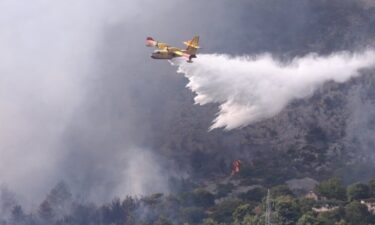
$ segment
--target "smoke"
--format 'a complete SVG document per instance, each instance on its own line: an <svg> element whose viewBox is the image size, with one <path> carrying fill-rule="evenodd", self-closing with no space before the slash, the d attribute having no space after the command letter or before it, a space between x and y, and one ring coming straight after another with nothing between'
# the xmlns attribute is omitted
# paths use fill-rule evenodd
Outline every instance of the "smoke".
<svg viewBox="0 0 375 225"><path fill-rule="evenodd" d="M346 52L335 53L327 56L321 56L313 54L295 58L288 62L281 62L269 54L265 54L257 56L232 57L227 55L211 54L203 54L192 64L178 61L178 72L184 74L189 80L187 87L196 93L195 103L201 105L209 103L216 103L220 104L218 113L210 129L223 127L228 130L241 127L275 116L292 100L309 97L324 83L328 81L344 82L360 74L360 70L375 65L375 51L370 49L363 52L350 53Z"/></svg>
<svg viewBox="0 0 375 225"><path fill-rule="evenodd" d="M17 1L5 0L0 2L0 25L5 28L0 30L0 125L0 185L5 184L25 202L31 202L42 199L49 189L66 176L62 164L72 159L67 159L67 149L64 137L68 126L84 103L88 89L88 85L95 62L98 45L102 42L104 28L136 16L140 9L140 4L121 1L111 4L105 1L98 0L90 1L86 0L80 1L71 0L50 2L43 0L38 0L31 2L24 0ZM84 154L83 159L88 157Z"/></svg>
<svg viewBox="0 0 375 225"><path fill-rule="evenodd" d="M121 194L125 189L129 195L145 195L154 193L159 192L166 192L168 189L168 177L169 173L163 170L160 166L161 159L155 156L151 151L144 149L134 148L127 151L126 156L128 162L127 167L124 169L121 180L123 182L118 186L116 190L117 194Z"/></svg>
<svg viewBox="0 0 375 225"><path fill-rule="evenodd" d="M160 94L160 86L167 86L159 78L164 76L164 72L152 66L145 67L145 62L150 63L149 49L144 48L143 41L147 35L164 36L174 25L175 31L179 28L185 32L181 36L190 36L190 31L169 19L181 14L174 9L183 1L166 1L162 4L149 0L134 1L122 0L110 2L101 0L61 1L50 2L43 0L30 1L24 0L17 1L5 0L0 2L0 25L5 28L0 30L0 171L0 185L5 184L13 192L20 203L34 206L40 202L54 185L62 180L66 182L71 189L73 194L91 201L100 202L107 201L116 195L121 197L131 194L146 194L153 191L166 191L164 176L168 173L158 171L163 161L152 153L155 149L143 140L151 140L150 129L151 114L155 118L155 107L170 93ZM182 39L172 36L179 32L168 32L166 39ZM156 19L159 25L155 26Z"/></svg>
<svg viewBox="0 0 375 225"><path fill-rule="evenodd" d="M345 139L349 148L356 149L355 153L357 157L361 157L363 161L373 162L375 158L374 146L375 144L374 139L375 131L374 127L375 117L375 107L372 94L373 89L371 80L370 76L364 77L365 81L363 85L359 86L355 86L350 90L348 98L348 104L347 109L350 113L346 127L345 134L346 134ZM371 172L375 172L373 169ZM374 173L371 174L374 176Z"/></svg>

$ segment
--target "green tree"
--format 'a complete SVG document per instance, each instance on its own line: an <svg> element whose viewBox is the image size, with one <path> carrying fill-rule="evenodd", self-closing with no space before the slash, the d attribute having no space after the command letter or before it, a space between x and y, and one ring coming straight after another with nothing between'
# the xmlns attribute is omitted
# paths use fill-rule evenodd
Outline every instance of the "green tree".
<svg viewBox="0 0 375 225"><path fill-rule="evenodd" d="M55 215L53 209L48 201L44 200L39 207L38 213L40 217L41 218L46 221L51 222L54 218Z"/></svg>
<svg viewBox="0 0 375 225"><path fill-rule="evenodd" d="M345 220L341 219L340 221L336 222L336 225L347 225L347 222Z"/></svg>
<svg viewBox="0 0 375 225"><path fill-rule="evenodd" d="M160 217L152 224L155 225L173 225L171 221L170 221L164 217Z"/></svg>
<svg viewBox="0 0 375 225"><path fill-rule="evenodd" d="M227 183L229 184L218 184L217 187L217 194L215 195L217 199L218 198L224 197L226 196L233 190L234 186L232 183Z"/></svg>
<svg viewBox="0 0 375 225"><path fill-rule="evenodd" d="M246 201L252 201L259 202L264 198L267 193L267 190L263 188L259 187L257 187L239 195L240 198Z"/></svg>
<svg viewBox="0 0 375 225"><path fill-rule="evenodd" d="M330 199L345 200L346 196L346 191L344 187L342 186L341 179L335 177L325 181L321 182L320 184L316 186L315 190L318 194L327 198Z"/></svg>
<svg viewBox="0 0 375 225"><path fill-rule="evenodd" d="M252 214L252 210L254 207L254 205L247 204L243 204L239 206L238 206L234 212L233 213L233 218L235 222L238 222L243 221L243 220L246 215L250 215Z"/></svg>
<svg viewBox="0 0 375 225"><path fill-rule="evenodd" d="M246 217L245 215L243 222L242 221L241 225L264 225L265 223L265 221L264 216L254 215L247 215Z"/></svg>
<svg viewBox="0 0 375 225"><path fill-rule="evenodd" d="M323 212L319 214L317 218L318 218L318 222L317 224L325 225L329 225L334 224L339 221L340 221L341 217L345 213L341 213L341 210L339 209L338 209L331 211L327 212Z"/></svg>
<svg viewBox="0 0 375 225"><path fill-rule="evenodd" d="M72 221L74 221L74 224L83 224L90 225L99 224L103 224L99 221L101 220L101 216L96 207L93 203L89 204L76 204L72 205L71 212L72 212L70 216Z"/></svg>
<svg viewBox="0 0 375 225"><path fill-rule="evenodd" d="M14 206L11 212L11 221L15 224L20 224L25 220L26 216L21 206L20 205L16 205L15 208Z"/></svg>
<svg viewBox="0 0 375 225"><path fill-rule="evenodd" d="M299 218L299 219L297 223L297 225L318 225L319 223L316 217L311 213L307 213L303 215Z"/></svg>
<svg viewBox="0 0 375 225"><path fill-rule="evenodd" d="M213 219L219 222L230 223L232 222L232 215L238 206L242 204L242 202L238 200L233 199L229 199L220 203L215 206L213 216L212 214Z"/></svg>
<svg viewBox="0 0 375 225"><path fill-rule="evenodd" d="M121 200L118 198L114 198L111 203L106 205L102 206L101 210L103 219L105 223L111 224L112 223L117 224L119 225L124 223L124 219L126 215L121 203Z"/></svg>
<svg viewBox="0 0 375 225"><path fill-rule="evenodd" d="M368 182L369 192L369 197L374 198L375 198L375 179L371 180Z"/></svg>
<svg viewBox="0 0 375 225"><path fill-rule="evenodd" d="M301 213L304 214L310 212L311 212L312 208L316 202L315 200L306 198L301 198L303 199L299 199L299 204Z"/></svg>
<svg viewBox="0 0 375 225"><path fill-rule="evenodd" d="M215 199L213 194L212 194L208 191L204 189L200 188L195 190L194 189L193 196L193 201L195 206L200 207L205 207L203 208L209 207L214 205L214 199Z"/></svg>
<svg viewBox="0 0 375 225"><path fill-rule="evenodd" d="M211 218L208 218L203 220L203 225L219 225L216 221Z"/></svg>
<svg viewBox="0 0 375 225"><path fill-rule="evenodd" d="M345 207L345 213L346 221L351 225L368 225L371 215L368 211L366 206L356 201L354 201L350 203Z"/></svg>
<svg viewBox="0 0 375 225"><path fill-rule="evenodd" d="M205 215L204 213L204 209L199 207L189 207L182 209L182 212L181 212L184 222L188 222L190 224L197 224L200 222L201 222Z"/></svg>
<svg viewBox="0 0 375 225"><path fill-rule="evenodd" d="M293 192L291 191L287 185L278 185L276 186L271 188L271 196L274 198L281 196L286 196L288 195L293 196Z"/></svg>
<svg viewBox="0 0 375 225"><path fill-rule="evenodd" d="M53 188L47 196L46 200L53 206L56 208L60 208L63 207L63 204L70 200L72 196L72 195L69 188L66 184L65 182L61 181Z"/></svg>
<svg viewBox="0 0 375 225"><path fill-rule="evenodd" d="M275 206L276 212L278 216L277 217L277 222L284 225L291 225L296 224L296 223L300 216L300 210L297 201L290 196L281 196L276 199Z"/></svg>
<svg viewBox="0 0 375 225"><path fill-rule="evenodd" d="M365 184L360 183L356 183L351 185L347 188L347 196L349 201L364 199L370 198L369 197L369 187Z"/></svg>

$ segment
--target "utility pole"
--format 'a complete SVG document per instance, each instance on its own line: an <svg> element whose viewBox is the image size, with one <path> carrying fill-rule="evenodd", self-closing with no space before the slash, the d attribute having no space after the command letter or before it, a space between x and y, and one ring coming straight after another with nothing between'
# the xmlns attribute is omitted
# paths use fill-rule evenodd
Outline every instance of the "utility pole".
<svg viewBox="0 0 375 225"><path fill-rule="evenodd" d="M265 225L272 225L271 222L271 211L272 211L270 199L270 190L268 189L266 201L266 210L265 221Z"/></svg>

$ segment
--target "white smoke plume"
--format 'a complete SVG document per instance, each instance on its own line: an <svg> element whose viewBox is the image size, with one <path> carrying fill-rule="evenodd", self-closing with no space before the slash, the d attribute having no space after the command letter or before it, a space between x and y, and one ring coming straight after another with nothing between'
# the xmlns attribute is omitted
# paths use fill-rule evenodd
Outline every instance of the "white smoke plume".
<svg viewBox="0 0 375 225"><path fill-rule="evenodd" d="M137 17L140 9L144 10L140 1L120 1L110 2L99 0L80 0L53 1L37 0L33 1L21 0L17 1L3 0L0 4L0 36L0 174L0 185L6 184L9 189L15 192L20 202L31 203L40 201L56 183L63 179L67 173L66 169L61 169L74 158L77 160L77 174L81 171L79 184L84 183L82 173L90 170L82 167L88 156L92 156L92 166L103 161L106 156L114 158L114 153L105 152L93 159L93 154L87 153L78 148L70 149L67 145L65 138L68 133L73 132L69 128L70 124L82 121L82 117L77 119L77 112L88 104L86 95L97 67L96 61L98 48L102 45L106 30L113 25ZM80 157L68 155L70 151L79 152ZM107 187L104 193L108 198L112 198ZM95 180L105 180L97 176ZM89 192L86 188L81 191ZM111 174L112 180L116 176Z"/></svg>
<svg viewBox="0 0 375 225"><path fill-rule="evenodd" d="M256 56L232 57L228 55L216 54L202 54L191 64L177 60L179 74L183 73L189 80L187 87L196 93L195 103L201 105L209 103L216 103L220 104L218 113L210 129L223 127L228 130L245 126L255 122L276 116L291 100L305 98L311 96L317 88L327 81L344 82L353 77L361 75L359 70L375 66L375 51L372 49L357 53L341 52L325 56L319 56L315 54L310 54L299 58L295 58L289 62L284 63L267 54Z"/></svg>
<svg viewBox="0 0 375 225"><path fill-rule="evenodd" d="M132 195L145 195L154 193L159 192L166 192L168 189L168 175L162 168L159 164L160 160L152 151L140 148L136 148L134 149L130 149L126 152L125 157L131 160L124 159L124 161L128 161L127 166L123 173L122 181L115 191L115 193L119 196L123 195L123 190L127 190L127 194Z"/></svg>

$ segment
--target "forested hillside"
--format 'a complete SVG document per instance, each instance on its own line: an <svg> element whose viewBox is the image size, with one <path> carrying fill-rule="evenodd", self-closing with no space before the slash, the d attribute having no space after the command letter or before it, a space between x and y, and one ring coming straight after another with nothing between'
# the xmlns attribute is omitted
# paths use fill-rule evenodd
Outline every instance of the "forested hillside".
<svg viewBox="0 0 375 225"><path fill-rule="evenodd" d="M136 22L137 30L120 21L107 27L101 44L95 48L97 61L85 86L89 86L82 104L73 115L70 123L64 128L63 137L59 142L59 149L63 149L56 168L58 177L40 185L51 190L43 200L24 203L28 198L17 193L0 182L0 225L217 225L264 225L268 214L273 225L364 225L375 224L374 208L375 186L375 68L360 70L361 75L344 83L327 82L310 97L293 101L283 111L272 118L230 131L219 129L208 131L219 105L211 104L202 106L194 104L194 95L186 87L187 80L167 65L148 67L143 58L139 58L138 33L143 36L142 21L154 22L141 17ZM193 3L194 9L183 10L180 22L184 28L192 19L205 38L203 52L228 54L232 56L269 53L283 62L289 62L295 57L311 54L326 55L342 51L353 52L375 47L375 5L372 0L241 0L224 3L225 9L220 15L229 19L221 28L209 19L212 30L204 28L194 16L197 6L202 4L205 9L214 7L215 2ZM233 160L241 160L240 172L231 174ZM160 187L166 192L149 193L154 187ZM135 194L129 189L142 189L142 194ZM176 17L162 17L161 24ZM50 184L56 180L61 180L51 189ZM137 49L135 56L128 52L133 48ZM147 177L148 181L143 183L142 177ZM159 32L171 31L168 27Z"/></svg>

